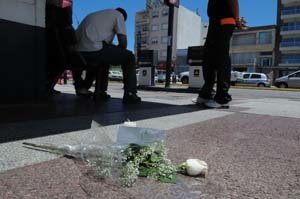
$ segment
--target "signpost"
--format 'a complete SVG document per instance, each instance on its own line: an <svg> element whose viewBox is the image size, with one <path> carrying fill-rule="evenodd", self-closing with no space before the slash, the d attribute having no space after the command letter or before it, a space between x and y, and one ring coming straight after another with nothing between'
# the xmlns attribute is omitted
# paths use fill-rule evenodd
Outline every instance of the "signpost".
<svg viewBox="0 0 300 199"><path fill-rule="evenodd" d="M164 0L164 3L169 6L172 6L179 7L179 0Z"/></svg>

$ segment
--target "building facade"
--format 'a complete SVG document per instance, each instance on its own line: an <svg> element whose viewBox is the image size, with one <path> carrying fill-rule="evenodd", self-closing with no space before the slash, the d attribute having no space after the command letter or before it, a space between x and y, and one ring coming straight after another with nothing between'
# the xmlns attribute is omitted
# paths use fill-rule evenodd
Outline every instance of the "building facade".
<svg viewBox="0 0 300 199"><path fill-rule="evenodd" d="M276 25L270 25L268 26L264 26L252 27L246 30L235 30L232 37L230 53L231 54L232 70L235 71L260 72L267 73L274 73L275 65L275 59L276 51L275 44L276 38Z"/></svg>
<svg viewBox="0 0 300 199"><path fill-rule="evenodd" d="M156 58L154 62L158 66L164 66L166 62L167 56L167 49L169 41L168 32L168 25L169 7L163 4L162 1L156 0L147 0L147 5L145 10L136 13L135 22L135 51L137 55L138 49L143 50L153 50ZM197 13L193 12L182 6L178 7L180 8L175 7L174 13L173 30L173 36L172 61L173 65L176 65L176 49L187 49L188 46L195 46L200 45L203 41L203 37L200 36L202 28L201 17Z"/></svg>
<svg viewBox="0 0 300 199"><path fill-rule="evenodd" d="M286 75L290 73L295 71L300 70L300 0L278 0L277 26L277 32L276 45L278 49L276 61L275 65L278 65L277 75L280 76Z"/></svg>

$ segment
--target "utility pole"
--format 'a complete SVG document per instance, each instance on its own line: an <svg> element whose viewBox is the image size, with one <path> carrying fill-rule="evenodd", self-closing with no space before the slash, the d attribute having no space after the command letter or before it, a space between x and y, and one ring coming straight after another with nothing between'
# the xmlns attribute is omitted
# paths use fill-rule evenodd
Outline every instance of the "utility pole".
<svg viewBox="0 0 300 199"><path fill-rule="evenodd" d="M141 31L138 31L137 34L137 41L136 39L137 43L137 64L139 67L140 62L141 50Z"/></svg>
<svg viewBox="0 0 300 199"><path fill-rule="evenodd" d="M179 7L179 0L164 0L165 4L169 6L169 10L168 27L168 41L167 52L166 71L166 76L165 87L168 88L170 87L171 67L172 61L172 57L173 39L173 28L174 14L174 10L175 6L178 7Z"/></svg>
<svg viewBox="0 0 300 199"><path fill-rule="evenodd" d="M174 11L174 5L170 4L169 6L169 10L168 27L168 40L167 53L166 70L166 76L165 87L168 88L170 87L171 68L172 61L172 57L173 39L173 29Z"/></svg>

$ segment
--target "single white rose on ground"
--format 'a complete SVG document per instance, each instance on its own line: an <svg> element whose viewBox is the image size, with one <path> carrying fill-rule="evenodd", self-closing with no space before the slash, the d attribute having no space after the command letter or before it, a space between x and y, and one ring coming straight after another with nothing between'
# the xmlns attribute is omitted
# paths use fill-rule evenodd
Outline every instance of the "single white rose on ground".
<svg viewBox="0 0 300 199"><path fill-rule="evenodd" d="M206 162L198 159L188 159L188 160L180 165L179 166L179 171L182 173L186 174L190 176L197 176L201 175L206 176L208 172L208 166Z"/></svg>

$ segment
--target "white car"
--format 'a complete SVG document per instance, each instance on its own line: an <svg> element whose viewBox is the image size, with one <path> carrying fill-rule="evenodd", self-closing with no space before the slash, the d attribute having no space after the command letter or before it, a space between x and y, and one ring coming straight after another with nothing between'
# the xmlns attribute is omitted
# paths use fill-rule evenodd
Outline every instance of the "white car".
<svg viewBox="0 0 300 199"><path fill-rule="evenodd" d="M243 72L241 76L237 79L236 84L239 85L251 86L264 87L269 87L271 86L271 82L269 78L266 74L260 73L253 73Z"/></svg>
<svg viewBox="0 0 300 199"><path fill-rule="evenodd" d="M189 82L189 71L184 71L186 72L181 72L178 76L180 82L182 82L182 84L188 84Z"/></svg>
<svg viewBox="0 0 300 199"><path fill-rule="evenodd" d="M178 77L180 82L182 82L182 84L188 84L189 82L189 71L185 71L185 72L180 73ZM238 78L241 74L240 72L236 71L231 71L231 80L230 80L232 85L234 85L236 82Z"/></svg>
<svg viewBox="0 0 300 199"><path fill-rule="evenodd" d="M123 79L123 75L122 72L118 71L109 71L109 79L112 80L122 80Z"/></svg>

